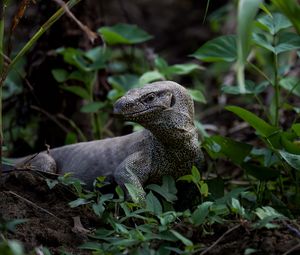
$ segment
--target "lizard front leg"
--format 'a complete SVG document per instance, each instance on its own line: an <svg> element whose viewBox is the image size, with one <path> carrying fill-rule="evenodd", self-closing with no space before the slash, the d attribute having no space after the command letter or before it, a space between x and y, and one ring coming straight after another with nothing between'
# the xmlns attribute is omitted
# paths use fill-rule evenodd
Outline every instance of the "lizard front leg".
<svg viewBox="0 0 300 255"><path fill-rule="evenodd" d="M145 159L143 153L139 151L139 152L134 153L129 156L119 165L114 174L114 177L117 184L125 191L127 199L130 196L126 188L125 184L131 184L136 188L137 192L137 199L139 200L134 202L144 203L146 194L143 188L143 184L147 181L150 171L150 159Z"/></svg>

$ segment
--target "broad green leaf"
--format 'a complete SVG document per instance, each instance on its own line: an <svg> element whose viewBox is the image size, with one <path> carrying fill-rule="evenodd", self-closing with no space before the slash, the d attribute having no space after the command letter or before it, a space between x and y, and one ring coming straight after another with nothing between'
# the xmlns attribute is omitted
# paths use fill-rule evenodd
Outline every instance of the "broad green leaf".
<svg viewBox="0 0 300 255"><path fill-rule="evenodd" d="M128 91L130 89L134 88L139 87L139 79L137 75L131 74L124 74L122 75L115 75L111 76L108 78L108 82L113 86L113 88L124 92Z"/></svg>
<svg viewBox="0 0 300 255"><path fill-rule="evenodd" d="M195 225L199 225L203 224L206 217L208 216L210 208L213 203L214 202L208 201L199 205L195 211L193 213L191 217L192 220Z"/></svg>
<svg viewBox="0 0 300 255"><path fill-rule="evenodd" d="M261 181L265 181L274 180L280 176L280 172L278 169L274 169L250 163L244 163L243 165L242 163L242 168L246 170L247 174L254 176L256 178Z"/></svg>
<svg viewBox="0 0 300 255"><path fill-rule="evenodd" d="M280 150L279 151L279 152L283 159L291 166L297 170L300 170L300 155L293 154Z"/></svg>
<svg viewBox="0 0 300 255"><path fill-rule="evenodd" d="M80 111L86 113L93 113L97 112L101 109L105 107L107 105L103 102L90 102L92 103L85 104L85 105L81 107Z"/></svg>
<svg viewBox="0 0 300 255"><path fill-rule="evenodd" d="M300 36L294 33L288 32L284 32L286 33L281 33L279 36L278 44L275 47L275 54L283 53L284 52L299 49L300 47Z"/></svg>
<svg viewBox="0 0 300 255"><path fill-rule="evenodd" d="M299 19L300 15L300 6L298 2L294 0L288 0L290 1L284 0L271 0L272 3L277 7L279 11L285 14L293 24L299 35L300 33L300 23Z"/></svg>
<svg viewBox="0 0 300 255"><path fill-rule="evenodd" d="M228 62L232 62L236 60L237 54L236 36L234 35L224 35L226 36L221 36L207 42L198 49L195 53L190 56L192 56L200 60L207 62L221 62L223 61Z"/></svg>
<svg viewBox="0 0 300 255"><path fill-rule="evenodd" d="M144 42L152 38L153 37L143 30L139 28L135 25L125 24L117 24L113 26L108 26L100 28L98 31L102 36L103 37L105 42L109 45L124 44L135 44Z"/></svg>
<svg viewBox="0 0 300 255"><path fill-rule="evenodd" d="M259 84L255 84L253 81L247 80L245 82L245 91L242 91L240 87L238 86L234 86L222 85L221 89L224 93L237 95L242 94L254 94L256 95L261 93L270 85L266 82L263 82Z"/></svg>
<svg viewBox="0 0 300 255"><path fill-rule="evenodd" d="M275 51L275 49L273 45L272 44L264 34L258 33L253 33L252 39L254 43L258 46L259 46L269 51L274 53Z"/></svg>
<svg viewBox="0 0 300 255"><path fill-rule="evenodd" d="M197 90L195 89L188 89L188 92L190 96L191 96L193 100L200 103L205 103L203 104L207 103L206 99L203 93L198 89Z"/></svg>
<svg viewBox="0 0 300 255"><path fill-rule="evenodd" d="M251 112L247 110L237 106L226 106L225 109L234 113L245 121L256 130L259 135L266 138L274 134L279 131L279 129L273 126L272 126Z"/></svg>
<svg viewBox="0 0 300 255"><path fill-rule="evenodd" d="M280 80L279 85L291 93L300 97L300 80L298 78L294 77L287 77Z"/></svg>
<svg viewBox="0 0 300 255"><path fill-rule="evenodd" d="M79 86L61 86L61 88L74 94L79 96L84 99L90 100L91 97L87 91L83 88Z"/></svg>
<svg viewBox="0 0 300 255"><path fill-rule="evenodd" d="M178 232L172 229L169 231L179 240L186 246L193 246L193 245L192 241L191 241Z"/></svg>
<svg viewBox="0 0 300 255"><path fill-rule="evenodd" d="M280 13L273 13L272 16L268 15L265 15L261 17L257 20L261 28L270 32L270 34L274 35L278 33L280 31L287 28L292 26L291 22L285 16Z"/></svg>
<svg viewBox="0 0 300 255"><path fill-rule="evenodd" d="M56 81L60 82L64 82L68 79L69 73L64 69L54 69L50 72L52 72L52 74Z"/></svg>
<svg viewBox="0 0 300 255"><path fill-rule="evenodd" d="M151 191L147 194L146 199L146 209L150 211L151 212L152 212L157 215L160 215L162 212L162 207L158 199L154 196L152 192Z"/></svg>
<svg viewBox="0 0 300 255"><path fill-rule="evenodd" d="M161 72L154 70L156 71L149 71L143 74L139 79L139 84L142 85L147 84L154 81L163 80L165 79L164 75L160 73Z"/></svg>
<svg viewBox="0 0 300 255"><path fill-rule="evenodd" d="M220 136L212 136L210 137L205 140L210 142L210 144L217 143L220 147L220 151L218 152L214 152L215 154L219 154L219 156L224 156L228 157L231 161L239 165L239 164L243 163L244 159L248 156L252 148L252 146L248 144L232 140L232 139L226 137ZM206 141L205 148L210 150L212 146L208 145L207 147L208 142L207 143Z"/></svg>
<svg viewBox="0 0 300 255"><path fill-rule="evenodd" d="M282 132L281 137L281 142L284 149L288 152L292 154L295 154L300 155L300 145L298 141L297 137L294 133L288 132Z"/></svg>

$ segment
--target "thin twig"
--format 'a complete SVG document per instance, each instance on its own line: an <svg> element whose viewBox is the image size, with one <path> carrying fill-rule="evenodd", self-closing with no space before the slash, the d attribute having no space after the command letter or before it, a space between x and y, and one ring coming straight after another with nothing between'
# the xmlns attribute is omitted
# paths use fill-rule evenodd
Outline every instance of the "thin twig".
<svg viewBox="0 0 300 255"><path fill-rule="evenodd" d="M87 36L91 42L91 43L95 43L94 42L99 36L98 34L94 32L85 25L75 17L75 16L70 10L64 1L60 0L54 0L60 7L64 9L65 12L78 26ZM101 38L103 43L104 43L103 39Z"/></svg>
<svg viewBox="0 0 300 255"><path fill-rule="evenodd" d="M242 225L239 224L229 229L220 237L210 246L202 252L201 251L200 255L204 255L205 254L215 247L224 237L233 231L237 229Z"/></svg>
<svg viewBox="0 0 300 255"><path fill-rule="evenodd" d="M64 224L64 225L69 226L68 224L67 224L62 220L52 213L45 209L41 207L29 200L23 197L12 191L5 191L3 192L9 194L13 195L18 198L22 200L36 208L48 214Z"/></svg>

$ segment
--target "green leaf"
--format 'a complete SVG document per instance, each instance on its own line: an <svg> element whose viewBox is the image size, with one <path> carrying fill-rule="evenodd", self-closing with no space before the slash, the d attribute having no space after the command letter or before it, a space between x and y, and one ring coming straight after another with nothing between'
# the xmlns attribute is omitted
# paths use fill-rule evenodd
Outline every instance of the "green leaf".
<svg viewBox="0 0 300 255"><path fill-rule="evenodd" d="M197 64L191 63L188 63L184 64L178 64L170 66L166 68L165 73L167 75L174 75L172 74L181 75L186 75L191 73L196 70L203 70L204 68Z"/></svg>
<svg viewBox="0 0 300 255"><path fill-rule="evenodd" d="M277 54L282 53L288 51L295 50L300 48L300 36L294 33L288 32L284 32L286 33L281 33L279 36L278 44L275 47L275 52L273 53Z"/></svg>
<svg viewBox="0 0 300 255"><path fill-rule="evenodd" d="M154 81L163 80L165 79L164 75L160 73L161 72L154 70L156 71L149 71L144 73L139 79L139 84L142 85L147 84Z"/></svg>
<svg viewBox="0 0 300 255"><path fill-rule="evenodd" d="M51 71L53 76L56 81L61 82L66 82L64 81L68 80L69 74L65 69L52 69L52 71Z"/></svg>
<svg viewBox="0 0 300 255"><path fill-rule="evenodd" d="M191 241L178 232L172 229L169 231L179 240L186 246L193 246L193 245L192 241Z"/></svg>
<svg viewBox="0 0 300 255"><path fill-rule="evenodd" d="M234 35L224 35L226 36L221 36L207 42L202 46L194 53L195 54L190 55L200 60L207 62L221 62L223 61L228 62L232 62L236 60L237 55L237 51L236 36Z"/></svg>
<svg viewBox="0 0 300 255"><path fill-rule="evenodd" d="M232 198L231 201L231 208L234 212L240 214L238 215L244 216L245 214L245 210L241 205L238 199L234 198Z"/></svg>
<svg viewBox="0 0 300 255"><path fill-rule="evenodd" d="M204 95L201 91L197 89L198 90L194 89L188 89L188 92L190 96L191 96L193 100L200 103L205 103L203 104L207 103L207 102Z"/></svg>
<svg viewBox="0 0 300 255"><path fill-rule="evenodd" d="M205 219L208 215L209 214L210 208L213 203L214 202L208 201L199 205L195 211L193 213L191 217L192 220L195 225L199 225L203 224Z"/></svg>
<svg viewBox="0 0 300 255"><path fill-rule="evenodd" d="M163 182L162 186L160 186L156 184L151 184L146 187L148 189L150 189L156 192L166 199L169 202L173 202L178 199L177 198L176 196L177 190L175 184L175 182L173 178L169 176L164 176L163 178Z"/></svg>
<svg viewBox="0 0 300 255"><path fill-rule="evenodd" d="M230 86L225 84L221 86L221 91L227 94L239 95L242 94L252 94L256 95L262 93L269 85L269 83L265 82L259 83L261 84L255 84L253 81L247 80L245 82L245 91L242 91L240 87L240 86Z"/></svg>
<svg viewBox="0 0 300 255"><path fill-rule="evenodd" d="M300 80L296 77L287 77L280 80L279 85L291 93L300 97Z"/></svg>
<svg viewBox="0 0 300 255"><path fill-rule="evenodd" d="M157 215L160 215L162 212L162 207L158 199L154 196L152 192L150 191L148 195L147 193L146 200L146 209L150 211L151 212L152 212Z"/></svg>
<svg viewBox="0 0 300 255"><path fill-rule="evenodd" d="M79 198L75 200L68 203L71 208L78 207L78 206L88 204L92 202L88 200L83 198Z"/></svg>
<svg viewBox="0 0 300 255"><path fill-rule="evenodd" d="M282 0L271 0L275 7L276 6L278 10L286 15L293 24L299 35L300 33L300 23L299 19L300 15L300 6L298 2L296 1L290 0L292 1Z"/></svg>
<svg viewBox="0 0 300 255"><path fill-rule="evenodd" d="M258 134L265 138L269 137L273 135L277 132L279 131L279 129L269 124L262 119L258 117L254 114L247 110L237 106L226 106L225 109L234 113L238 116L245 121L256 130Z"/></svg>
<svg viewBox="0 0 300 255"><path fill-rule="evenodd" d="M272 16L268 15L265 15L259 18L258 19L259 26L273 35L277 34L278 32L282 30L292 26L291 22L285 16L280 13L273 13Z"/></svg>
<svg viewBox="0 0 300 255"><path fill-rule="evenodd" d="M101 109L102 109L107 105L103 102L93 102L86 104L82 107L81 107L80 111L84 113L93 113L97 112Z"/></svg>
<svg viewBox="0 0 300 255"><path fill-rule="evenodd" d="M252 146L248 144L232 140L232 139L226 137L220 136L210 136L212 137L206 139L205 142L204 147L208 150L212 151L212 153L216 156L225 156L229 158L230 160L236 164L240 165L249 154L252 148ZM216 147L214 144L216 144L220 147L218 151L214 151Z"/></svg>
<svg viewBox="0 0 300 255"><path fill-rule="evenodd" d="M143 30L139 28L135 25L125 24L117 24L113 26L108 26L100 28L98 31L102 36L103 37L105 42L110 45L123 44L135 44L144 42L152 38L153 37Z"/></svg>
<svg viewBox="0 0 300 255"><path fill-rule="evenodd" d="M201 177L198 169L194 166L193 165L192 169L191 173L192 172L193 179L195 183L199 183L201 179Z"/></svg>
<svg viewBox="0 0 300 255"><path fill-rule="evenodd" d="M245 169L248 174L253 176L259 180L261 181L265 181L274 180L280 176L280 172L278 169L274 169L250 163L244 163L243 165L242 163L242 168Z"/></svg>
<svg viewBox="0 0 300 255"><path fill-rule="evenodd" d="M142 201L143 198L144 197L144 193L145 193L143 189L142 191L142 188L137 187L134 185L130 183L125 183L125 186L130 196L134 203L138 204L145 201Z"/></svg>
<svg viewBox="0 0 300 255"><path fill-rule="evenodd" d="M84 99L89 100L90 100L91 97L90 96L88 92L83 88L79 86L61 86L61 88L74 94L79 96Z"/></svg>
<svg viewBox="0 0 300 255"><path fill-rule="evenodd" d="M292 125L291 129L296 133L299 138L300 136L300 123L296 123Z"/></svg>
<svg viewBox="0 0 300 255"><path fill-rule="evenodd" d="M137 75L131 74L125 74L121 75L114 75L109 77L108 80L108 81L113 87L114 88L120 91L126 92L127 91L130 89L134 88L139 87L139 78Z"/></svg>
<svg viewBox="0 0 300 255"><path fill-rule="evenodd" d="M283 159L291 166L295 169L298 170L300 170L300 155L293 154L280 150L279 151L279 152Z"/></svg>

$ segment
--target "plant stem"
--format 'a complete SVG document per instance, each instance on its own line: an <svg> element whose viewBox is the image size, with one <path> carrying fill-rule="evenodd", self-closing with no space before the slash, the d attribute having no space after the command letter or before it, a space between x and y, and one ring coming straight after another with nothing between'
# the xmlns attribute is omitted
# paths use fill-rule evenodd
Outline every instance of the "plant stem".
<svg viewBox="0 0 300 255"><path fill-rule="evenodd" d="M278 74L278 57L276 53L273 53L273 63L274 75L274 79L273 84L275 92L275 113L274 124L277 128L279 124L279 111L280 105L279 107L280 95L279 79ZM273 45L275 45L276 39L276 35L274 35L273 41Z"/></svg>
<svg viewBox="0 0 300 255"><path fill-rule="evenodd" d="M5 9L5 5L4 1L1 1L0 6L0 77L2 77L4 70L4 51L3 53L4 47L4 19ZM3 133L2 124L3 126L2 119L2 89L4 81L5 80L0 79L0 177L2 173L2 153L3 137Z"/></svg>
<svg viewBox="0 0 300 255"><path fill-rule="evenodd" d="M17 54L13 59L5 71L2 75L1 80L5 80L6 76L8 73L12 68L20 59L22 57L30 50L35 42L53 25L65 12L64 8L60 8L46 21L32 37ZM69 0L67 4L68 8L71 8L80 2L82 0Z"/></svg>

